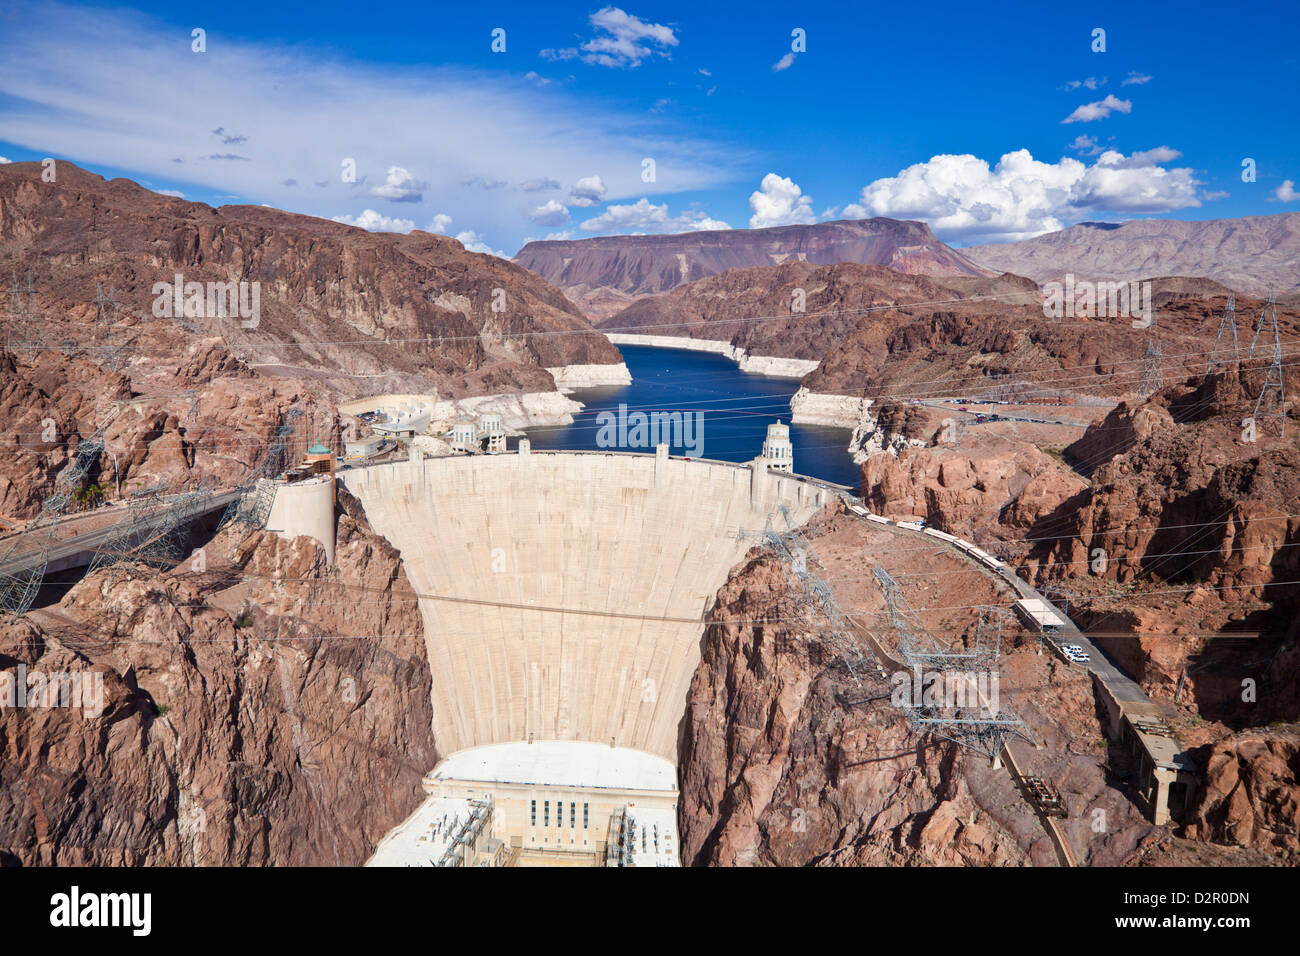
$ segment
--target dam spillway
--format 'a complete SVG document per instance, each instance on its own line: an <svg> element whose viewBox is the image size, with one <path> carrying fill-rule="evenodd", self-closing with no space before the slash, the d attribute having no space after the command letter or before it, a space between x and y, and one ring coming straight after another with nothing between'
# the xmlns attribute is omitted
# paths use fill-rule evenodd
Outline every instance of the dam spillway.
<svg viewBox="0 0 1300 956"><path fill-rule="evenodd" d="M361 502L373 527L400 551L407 576L419 597L432 676L433 735L443 755L485 745L524 741L586 741L646 751L676 763L678 726L699 656L704 617L729 571L752 545L737 532L761 530L769 517L783 529L782 505L799 525L834 496L833 488L792 476L767 472L761 460L749 466L621 452L531 453L427 458L344 471L338 477Z"/></svg>

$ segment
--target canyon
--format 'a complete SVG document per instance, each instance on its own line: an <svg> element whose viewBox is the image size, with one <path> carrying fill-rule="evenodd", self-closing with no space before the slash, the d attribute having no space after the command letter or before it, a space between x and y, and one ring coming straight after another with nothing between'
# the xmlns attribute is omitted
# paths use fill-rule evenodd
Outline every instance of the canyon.
<svg viewBox="0 0 1300 956"><path fill-rule="evenodd" d="M84 447L95 451L75 491L123 503L134 490L231 487L273 477L274 504L262 518L194 529L183 557L122 561L48 582L35 606L0 626L0 669L101 674L104 715L59 708L0 708L0 863L8 865L361 865L437 800L496 798L521 852L542 860L576 824L577 793L607 789L606 767L653 783L598 825L605 841L638 804L678 840L685 865L1154 865L1212 852L1219 865L1295 860L1300 639L1293 588L1300 524L1283 512L1300 490L1295 423L1286 413L1246 439L1239 420L1264 385L1268 355L1241 356L1208 373L1205 359L1232 289L1244 327L1264 303L1213 278L1152 275L1165 381L1148 390L1138 371L1151 334L1124 318L1046 318L1035 279L992 272L914 223L878 220L754 231L747 244L710 234L533 244L526 269L429 233L382 234L254 206L208 208L61 164L57 189L32 176L36 164L0 166L0 268L32 281L32 301L10 312L0 356L0 510L10 542L41 518ZM626 381L618 342L695 348L727 356L748 372L802 377L790 405L796 420L850 428L860 484L849 492L757 461L741 464L614 450L459 454L423 435L382 463L340 463L341 445L374 407L428 400L439 420L497 412L510 430L573 417L583 387ZM913 518L993 552L1032 585L1068 588L1071 618L1136 682L1201 769L1203 781L1175 827L1155 827L1133 797L1140 767L1112 740L1093 681L1014 617L1001 633L1003 691L1027 731L1008 745L1009 760L1059 787L1069 815L1048 827L1009 772L947 738L919 733L890 699L888 668L902 651L874 567L893 573L927 629L969 647L982 608L1015 600L1007 582L933 540L870 524L850 503L880 514ZM152 314L153 287L179 273L196 282L261 281L259 319ZM284 469L321 442L333 492L306 521ZM858 641L849 648L801 596L808 572L822 582ZM1277 315L1287 349L1300 338L1300 312L1284 298ZM548 787L542 826L530 819L523 784Z"/></svg>

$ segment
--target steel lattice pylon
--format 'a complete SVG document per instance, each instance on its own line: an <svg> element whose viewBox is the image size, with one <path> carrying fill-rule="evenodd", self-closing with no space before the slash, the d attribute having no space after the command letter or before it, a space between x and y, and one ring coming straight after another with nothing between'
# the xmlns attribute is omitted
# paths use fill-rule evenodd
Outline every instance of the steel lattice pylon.
<svg viewBox="0 0 1300 956"><path fill-rule="evenodd" d="M961 670L985 669L996 666L1000 652L1000 626L997 630L999 646L991 647L981 639L984 635L983 629L977 630L976 647L957 650L940 646L907 602L898 584L884 568L877 566L872 570L885 596L891 623L899 639L900 650L908 666L942 670L954 669Z"/></svg>
<svg viewBox="0 0 1300 956"><path fill-rule="evenodd" d="M787 508L781 505L780 510L787 524L786 532L778 532L773 528L770 515L762 532L746 532L741 528L738 537L761 540L786 568L791 595L797 599L810 628L816 628L825 642L834 648L855 683L860 685L871 664L853 632L852 626L835 601L828 585L809 570L809 563L820 566L820 561L807 539L794 525ZM813 620L819 614L827 619L829 626L817 627Z"/></svg>
<svg viewBox="0 0 1300 956"><path fill-rule="evenodd" d="M1235 294L1230 294L1219 327L1215 343L1208 358L1206 370L1207 374L1219 367L1239 363L1239 344L1235 313ZM1221 346L1226 350L1223 344L1230 336L1231 340L1231 357L1220 357Z"/></svg>
<svg viewBox="0 0 1300 956"><path fill-rule="evenodd" d="M1269 312L1271 329L1273 333L1273 359L1269 364L1269 371L1264 374L1264 384L1260 389L1260 395L1255 402L1255 413L1251 416L1257 427L1260 422L1260 411L1269 392L1278 392L1278 412L1269 412L1266 418L1277 418L1282 438L1287 436L1287 396L1286 387L1282 383L1282 337L1278 330L1278 301L1270 292L1268 301L1260 315L1260 325L1255 331L1255 338L1251 338L1251 355L1255 354L1255 344L1264 332L1264 320L1265 312Z"/></svg>
<svg viewBox="0 0 1300 956"><path fill-rule="evenodd" d="M123 560L138 561L162 567L172 567L181 559L185 527L189 519L206 511L212 496L208 489L198 489L167 497L156 493L133 496L128 502L129 518L115 526L117 532L96 552L87 573Z"/></svg>
<svg viewBox="0 0 1300 956"><path fill-rule="evenodd" d="M910 725L917 734L931 734L980 753L994 760L998 759L1007 739L1015 735L1032 741L1027 727L1017 715L1001 707L996 694L987 693L998 670L1002 628L1007 612L1004 607L981 607L976 639L976 652L955 653L942 650L907 602L897 582L884 568L877 566L872 569L885 597L890 618L906 663L912 668L915 684L920 685L922 670L928 670L927 681L940 680L945 692L943 699L937 703L916 692L909 694L909 706L905 708ZM985 689L978 688L977 674L980 670L989 675ZM934 652L919 649L923 644L936 648Z"/></svg>
<svg viewBox="0 0 1300 956"><path fill-rule="evenodd" d="M249 480L239 488L240 496L228 506L218 528L223 528L232 523L241 523L259 527L264 526L274 500L275 488L271 481L284 470L290 440L294 430L293 420L302 415L302 408L291 407L284 412L284 419L266 453L252 473Z"/></svg>
<svg viewBox="0 0 1300 956"><path fill-rule="evenodd" d="M14 619L29 610L38 592L48 564L48 554L57 534L57 522L62 518L89 471L97 463L103 452L106 421L93 435L80 441L68 464L56 475L54 490L43 500L40 513L20 535L13 536L0 558L0 612Z"/></svg>
<svg viewBox="0 0 1300 956"><path fill-rule="evenodd" d="M1254 358L1256 346L1264 332L1266 319L1271 319L1271 326L1274 338L1278 339L1278 330L1276 300L1275 292L1270 291L1265 303L1261 309L1259 316L1259 320L1253 335L1251 344L1248 351L1248 358Z"/></svg>
<svg viewBox="0 0 1300 956"><path fill-rule="evenodd" d="M1164 386L1162 366L1162 350L1160 341L1158 336L1148 336L1146 353L1144 357L1143 379L1139 390L1141 395L1150 395L1161 390Z"/></svg>

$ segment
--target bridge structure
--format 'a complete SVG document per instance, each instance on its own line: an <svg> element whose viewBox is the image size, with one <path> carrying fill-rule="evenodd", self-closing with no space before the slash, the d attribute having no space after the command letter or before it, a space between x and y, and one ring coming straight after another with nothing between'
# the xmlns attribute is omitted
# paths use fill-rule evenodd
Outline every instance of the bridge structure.
<svg viewBox="0 0 1300 956"><path fill-rule="evenodd" d="M95 516L95 512L65 516L57 521L39 524L10 536L5 542L6 549L0 556L0 576L8 580L28 580L36 575L36 588L43 574L76 567L98 567L124 557L149 556L150 545L155 545L184 525L214 512L222 511L240 496L237 489L214 492L199 491L167 496L147 496L150 501L102 510L99 515L118 519L91 523L87 519ZM95 524L84 530L77 530L77 524Z"/></svg>

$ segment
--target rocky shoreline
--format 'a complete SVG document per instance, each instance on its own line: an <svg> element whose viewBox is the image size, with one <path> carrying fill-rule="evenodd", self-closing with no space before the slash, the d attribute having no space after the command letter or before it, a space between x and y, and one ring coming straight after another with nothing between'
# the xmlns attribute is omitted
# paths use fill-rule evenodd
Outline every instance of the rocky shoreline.
<svg viewBox="0 0 1300 956"><path fill-rule="evenodd" d="M774 377L801 378L818 367L820 361L785 357L749 355L743 347L735 346L726 341L677 336L669 336L623 333L607 333L610 342L616 345L637 345L658 348L687 350L718 354L735 361L743 372Z"/></svg>
<svg viewBox="0 0 1300 956"><path fill-rule="evenodd" d="M614 364L586 364L561 366L545 369L552 375L560 392L566 394L578 389L627 385L631 383L631 375L624 362Z"/></svg>

